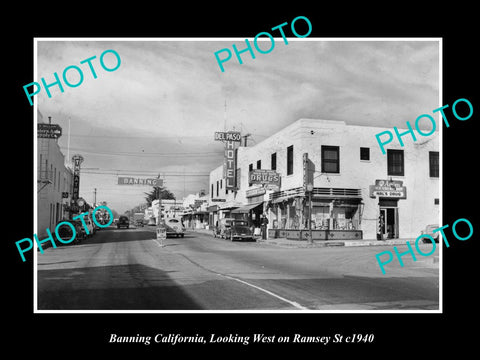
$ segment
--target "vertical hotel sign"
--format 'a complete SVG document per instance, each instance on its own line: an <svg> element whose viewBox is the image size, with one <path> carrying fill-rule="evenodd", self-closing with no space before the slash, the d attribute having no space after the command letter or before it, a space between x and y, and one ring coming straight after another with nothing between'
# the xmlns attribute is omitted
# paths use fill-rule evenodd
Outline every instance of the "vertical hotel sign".
<svg viewBox="0 0 480 360"><path fill-rule="evenodd" d="M225 186L226 190L236 190L236 167L235 146L235 142L241 142L241 136L240 132L215 132L215 141L221 141L225 143Z"/></svg>
<svg viewBox="0 0 480 360"><path fill-rule="evenodd" d="M72 157L73 167L73 185L72 198L72 202L77 200L78 198L79 200L79 184L80 178L79 180L80 172L80 166L84 159L81 155L76 154Z"/></svg>

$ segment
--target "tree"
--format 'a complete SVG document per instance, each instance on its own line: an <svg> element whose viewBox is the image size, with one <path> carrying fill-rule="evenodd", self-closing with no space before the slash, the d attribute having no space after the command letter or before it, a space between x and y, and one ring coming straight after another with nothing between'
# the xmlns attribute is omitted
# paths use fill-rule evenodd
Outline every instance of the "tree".
<svg viewBox="0 0 480 360"><path fill-rule="evenodd" d="M159 198L160 195L160 199L171 199L175 200L175 198L174 194L164 187L155 187L149 192L143 193L146 195L145 199L150 207L152 205L152 201Z"/></svg>

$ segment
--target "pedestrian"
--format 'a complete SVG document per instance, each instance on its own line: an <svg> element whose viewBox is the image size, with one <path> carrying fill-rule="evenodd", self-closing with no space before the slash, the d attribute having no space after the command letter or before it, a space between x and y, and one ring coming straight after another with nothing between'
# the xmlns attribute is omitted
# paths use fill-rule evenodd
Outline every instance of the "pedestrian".
<svg viewBox="0 0 480 360"><path fill-rule="evenodd" d="M268 217L267 219L266 214L262 214L261 225L262 238L264 241L267 237L267 233Z"/></svg>

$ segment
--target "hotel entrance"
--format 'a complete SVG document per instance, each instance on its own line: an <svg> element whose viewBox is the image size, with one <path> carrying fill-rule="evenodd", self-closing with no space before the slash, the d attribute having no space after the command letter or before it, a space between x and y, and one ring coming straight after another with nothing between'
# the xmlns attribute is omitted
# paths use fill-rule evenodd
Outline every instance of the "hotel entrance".
<svg viewBox="0 0 480 360"><path fill-rule="evenodd" d="M392 239L399 238L399 232L398 209L398 200L380 199L379 206L380 207L379 224L380 235L381 235L383 239Z"/></svg>

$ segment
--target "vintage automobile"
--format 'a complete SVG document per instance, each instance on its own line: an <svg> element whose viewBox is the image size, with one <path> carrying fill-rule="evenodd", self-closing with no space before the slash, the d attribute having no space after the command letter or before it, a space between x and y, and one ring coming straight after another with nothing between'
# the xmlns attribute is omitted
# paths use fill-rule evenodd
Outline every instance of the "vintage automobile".
<svg viewBox="0 0 480 360"><path fill-rule="evenodd" d="M172 218L164 218L163 223L167 230L166 233L167 236L171 235L177 237L181 236L183 239L185 232L185 228L183 224L182 219L178 217L174 217Z"/></svg>
<svg viewBox="0 0 480 360"><path fill-rule="evenodd" d="M60 226L58 230L58 234L56 234L57 238L61 239L68 244L78 244L82 241L86 239L87 236L81 220L62 220L62 222L68 222L72 224L75 228L76 235L74 239L71 241L73 235L72 228L67 225ZM61 242L60 242L61 245L66 244Z"/></svg>
<svg viewBox="0 0 480 360"><path fill-rule="evenodd" d="M433 230L435 230L439 228L440 227L436 224L428 224L425 229L421 231L421 235L422 235L426 234L431 236L435 241L437 244L439 240L439 232L433 233ZM423 243L429 243L430 241L429 239L424 237L422 240Z"/></svg>
<svg viewBox="0 0 480 360"><path fill-rule="evenodd" d="M119 229L121 227L126 227L128 230L130 224L129 220L127 216L120 216L116 224L117 228Z"/></svg>
<svg viewBox="0 0 480 360"><path fill-rule="evenodd" d="M224 218L219 220L218 226L213 229L213 233L214 237L219 237L233 241L236 240L255 240L253 230L248 224L247 220L240 220L232 218Z"/></svg>

